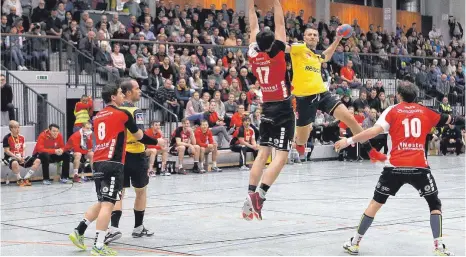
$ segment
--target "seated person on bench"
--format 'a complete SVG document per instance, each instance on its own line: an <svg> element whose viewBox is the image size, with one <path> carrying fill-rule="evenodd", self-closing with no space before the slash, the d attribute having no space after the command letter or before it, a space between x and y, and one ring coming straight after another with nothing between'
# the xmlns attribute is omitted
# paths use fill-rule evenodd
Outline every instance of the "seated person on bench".
<svg viewBox="0 0 466 257"><path fill-rule="evenodd" d="M67 143L65 147L65 151L69 151L73 158L73 182L77 183L81 183L81 178L78 176L80 164L85 164L88 159L92 171L93 169L93 145L91 137L92 135L92 126L90 122L84 122L81 128L72 134ZM88 181L83 172L82 175L82 181Z"/></svg>

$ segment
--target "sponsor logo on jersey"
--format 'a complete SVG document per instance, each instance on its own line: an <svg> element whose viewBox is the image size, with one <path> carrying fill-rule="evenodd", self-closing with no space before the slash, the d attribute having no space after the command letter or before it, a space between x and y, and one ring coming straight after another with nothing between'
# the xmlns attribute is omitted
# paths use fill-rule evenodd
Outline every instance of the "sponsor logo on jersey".
<svg viewBox="0 0 466 257"><path fill-rule="evenodd" d="M310 71L312 72L321 73L321 69L320 68L316 68L311 66L305 66L305 71Z"/></svg>
<svg viewBox="0 0 466 257"><path fill-rule="evenodd" d="M145 124L144 123L144 117L143 113L136 113L135 116L135 120L136 124L141 125Z"/></svg>
<svg viewBox="0 0 466 257"><path fill-rule="evenodd" d="M424 150L424 145L419 143L411 143L401 142L398 147L401 150Z"/></svg>

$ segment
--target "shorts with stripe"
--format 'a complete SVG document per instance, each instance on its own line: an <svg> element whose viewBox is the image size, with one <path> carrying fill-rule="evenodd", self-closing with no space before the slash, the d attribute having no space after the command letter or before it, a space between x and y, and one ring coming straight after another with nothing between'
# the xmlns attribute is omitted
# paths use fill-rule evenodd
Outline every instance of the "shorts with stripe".
<svg viewBox="0 0 466 257"><path fill-rule="evenodd" d="M407 167L399 168L389 167L385 167L380 177L375 189L375 192L380 194L387 195L395 196L401 187L405 184L409 184L413 186L418 192L421 197L432 194L436 193L438 189L434 178L429 168L415 168Z"/></svg>

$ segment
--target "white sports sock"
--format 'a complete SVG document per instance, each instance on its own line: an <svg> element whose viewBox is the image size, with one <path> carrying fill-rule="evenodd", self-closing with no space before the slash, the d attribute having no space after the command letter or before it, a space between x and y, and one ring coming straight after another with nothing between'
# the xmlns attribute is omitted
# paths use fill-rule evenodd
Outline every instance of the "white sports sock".
<svg viewBox="0 0 466 257"><path fill-rule="evenodd" d="M33 174L34 172L31 168L25 176L24 179L29 179Z"/></svg>
<svg viewBox="0 0 466 257"><path fill-rule="evenodd" d="M106 234L107 234L106 231L96 230L95 246L99 249L103 249L101 248L103 247Z"/></svg>
<svg viewBox="0 0 466 257"><path fill-rule="evenodd" d="M15 174L17 179L18 180L22 179L20 173L18 172L19 173Z"/></svg>
<svg viewBox="0 0 466 257"><path fill-rule="evenodd" d="M361 235L358 233L357 232L353 238L352 243L354 245L359 245L359 243L361 240L363 236L364 235Z"/></svg>
<svg viewBox="0 0 466 257"><path fill-rule="evenodd" d="M74 176L75 175L79 174L78 173L78 169L73 169Z"/></svg>
<svg viewBox="0 0 466 257"><path fill-rule="evenodd" d="M265 199L266 192L262 189L260 188L258 188L257 191L258 192L260 197L263 199Z"/></svg>
<svg viewBox="0 0 466 257"><path fill-rule="evenodd" d="M217 162L215 161L213 161L213 167L217 167Z"/></svg>

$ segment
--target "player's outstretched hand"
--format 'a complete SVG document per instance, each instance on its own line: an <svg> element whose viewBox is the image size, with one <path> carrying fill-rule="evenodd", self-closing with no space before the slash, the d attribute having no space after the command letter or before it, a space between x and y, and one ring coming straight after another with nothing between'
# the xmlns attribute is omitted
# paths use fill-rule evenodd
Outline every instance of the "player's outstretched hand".
<svg viewBox="0 0 466 257"><path fill-rule="evenodd" d="M340 140L335 143L334 148L335 146L335 151L338 152L343 149L347 147L348 146L347 139L346 137L340 137Z"/></svg>

